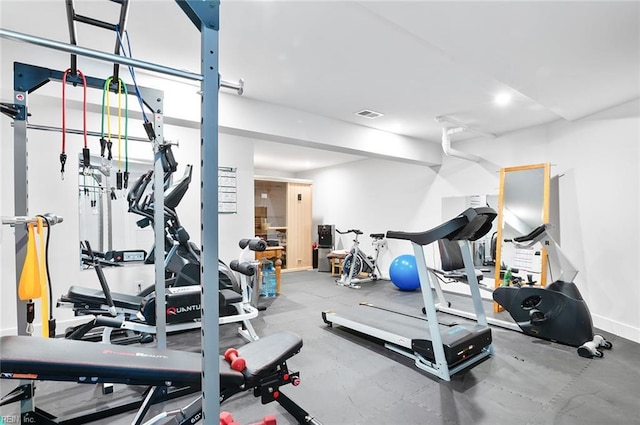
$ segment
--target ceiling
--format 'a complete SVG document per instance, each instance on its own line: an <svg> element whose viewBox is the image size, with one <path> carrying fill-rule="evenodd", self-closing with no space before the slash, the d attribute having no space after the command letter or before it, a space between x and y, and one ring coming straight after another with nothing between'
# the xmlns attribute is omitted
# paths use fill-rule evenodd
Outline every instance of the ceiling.
<svg viewBox="0 0 640 425"><path fill-rule="evenodd" d="M439 143L442 126L433 118L447 116L478 130L496 135L561 119L573 120L640 97L640 2L561 2L407 1L320 2L260 1L221 4L221 71L224 76L245 78L247 86L246 96L378 129ZM354 115L364 108L383 113L383 117L372 120ZM499 92L512 95L511 105L497 106L494 98Z"/></svg>
<svg viewBox="0 0 640 425"><path fill-rule="evenodd" d="M245 79L245 97L284 106L331 118L439 144L442 125L434 119L443 115L483 132L497 135L557 120L575 120L640 97L640 1L585 1L491 1L258 1L223 1L221 5L220 68L224 80ZM132 0L128 27L133 40L147 39L163 49L134 50L136 58L199 72L199 35L174 2ZM288 173L361 159L354 155L323 152L323 163L313 163L319 157L315 149L287 147L287 161L274 161L269 152L279 153L276 143L256 144L256 169L280 168ZM68 40L63 6L58 2L21 1L22 5L33 5L27 23L3 24L9 29L61 40ZM109 6L95 0L76 0L77 12L90 15ZM374 120L354 115L364 108L385 114ZM493 98L502 92L512 96L511 104L499 107ZM79 35L79 39L96 41L95 31ZM106 50L113 49L113 37L104 40Z"/></svg>

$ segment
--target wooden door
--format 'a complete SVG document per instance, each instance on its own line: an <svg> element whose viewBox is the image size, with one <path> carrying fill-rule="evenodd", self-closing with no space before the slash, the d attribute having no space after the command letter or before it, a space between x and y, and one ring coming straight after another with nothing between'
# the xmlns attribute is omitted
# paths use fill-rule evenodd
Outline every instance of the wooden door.
<svg viewBox="0 0 640 425"><path fill-rule="evenodd" d="M287 228L286 267L289 270L302 269L308 269L312 268L312 185L307 183L293 183L289 182L287 188Z"/></svg>

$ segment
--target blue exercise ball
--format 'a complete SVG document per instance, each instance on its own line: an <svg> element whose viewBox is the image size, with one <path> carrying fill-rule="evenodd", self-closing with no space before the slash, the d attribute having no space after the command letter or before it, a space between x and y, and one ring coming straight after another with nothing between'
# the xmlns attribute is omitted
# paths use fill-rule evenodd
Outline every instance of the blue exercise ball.
<svg viewBox="0 0 640 425"><path fill-rule="evenodd" d="M414 291L420 287L420 283L415 256L406 254L408 255L402 255L394 259L390 266L389 271L390 278L393 284L401 291Z"/></svg>

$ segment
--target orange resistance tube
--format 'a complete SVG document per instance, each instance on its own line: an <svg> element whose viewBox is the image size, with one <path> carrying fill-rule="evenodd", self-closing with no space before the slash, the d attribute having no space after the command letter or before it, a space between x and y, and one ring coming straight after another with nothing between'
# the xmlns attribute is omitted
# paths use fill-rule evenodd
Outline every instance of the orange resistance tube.
<svg viewBox="0 0 640 425"><path fill-rule="evenodd" d="M33 299L40 298L42 293L42 289L40 281L40 275L34 229L34 225L31 221L28 225L28 231L27 250L25 259L19 282L18 291L19 298L24 301Z"/></svg>
<svg viewBox="0 0 640 425"><path fill-rule="evenodd" d="M48 286L46 270L46 253L45 246L44 223L42 217L37 217L37 231L40 244L39 251L39 274L41 286L41 311L42 337L47 338L49 337L49 307Z"/></svg>

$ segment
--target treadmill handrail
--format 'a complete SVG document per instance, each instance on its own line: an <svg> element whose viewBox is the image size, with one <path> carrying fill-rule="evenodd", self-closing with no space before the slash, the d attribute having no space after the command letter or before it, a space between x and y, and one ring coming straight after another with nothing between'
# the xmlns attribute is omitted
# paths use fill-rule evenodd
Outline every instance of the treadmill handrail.
<svg viewBox="0 0 640 425"><path fill-rule="evenodd" d="M430 230L418 232L388 231L386 236L390 239L397 239L408 240L422 246L428 245L440 239L459 240L476 240L490 231L491 227L485 224L491 223L497 214L491 207L479 207L477 208L469 208L456 217ZM470 235L466 235L465 229L473 231ZM479 225L479 228L475 228Z"/></svg>

